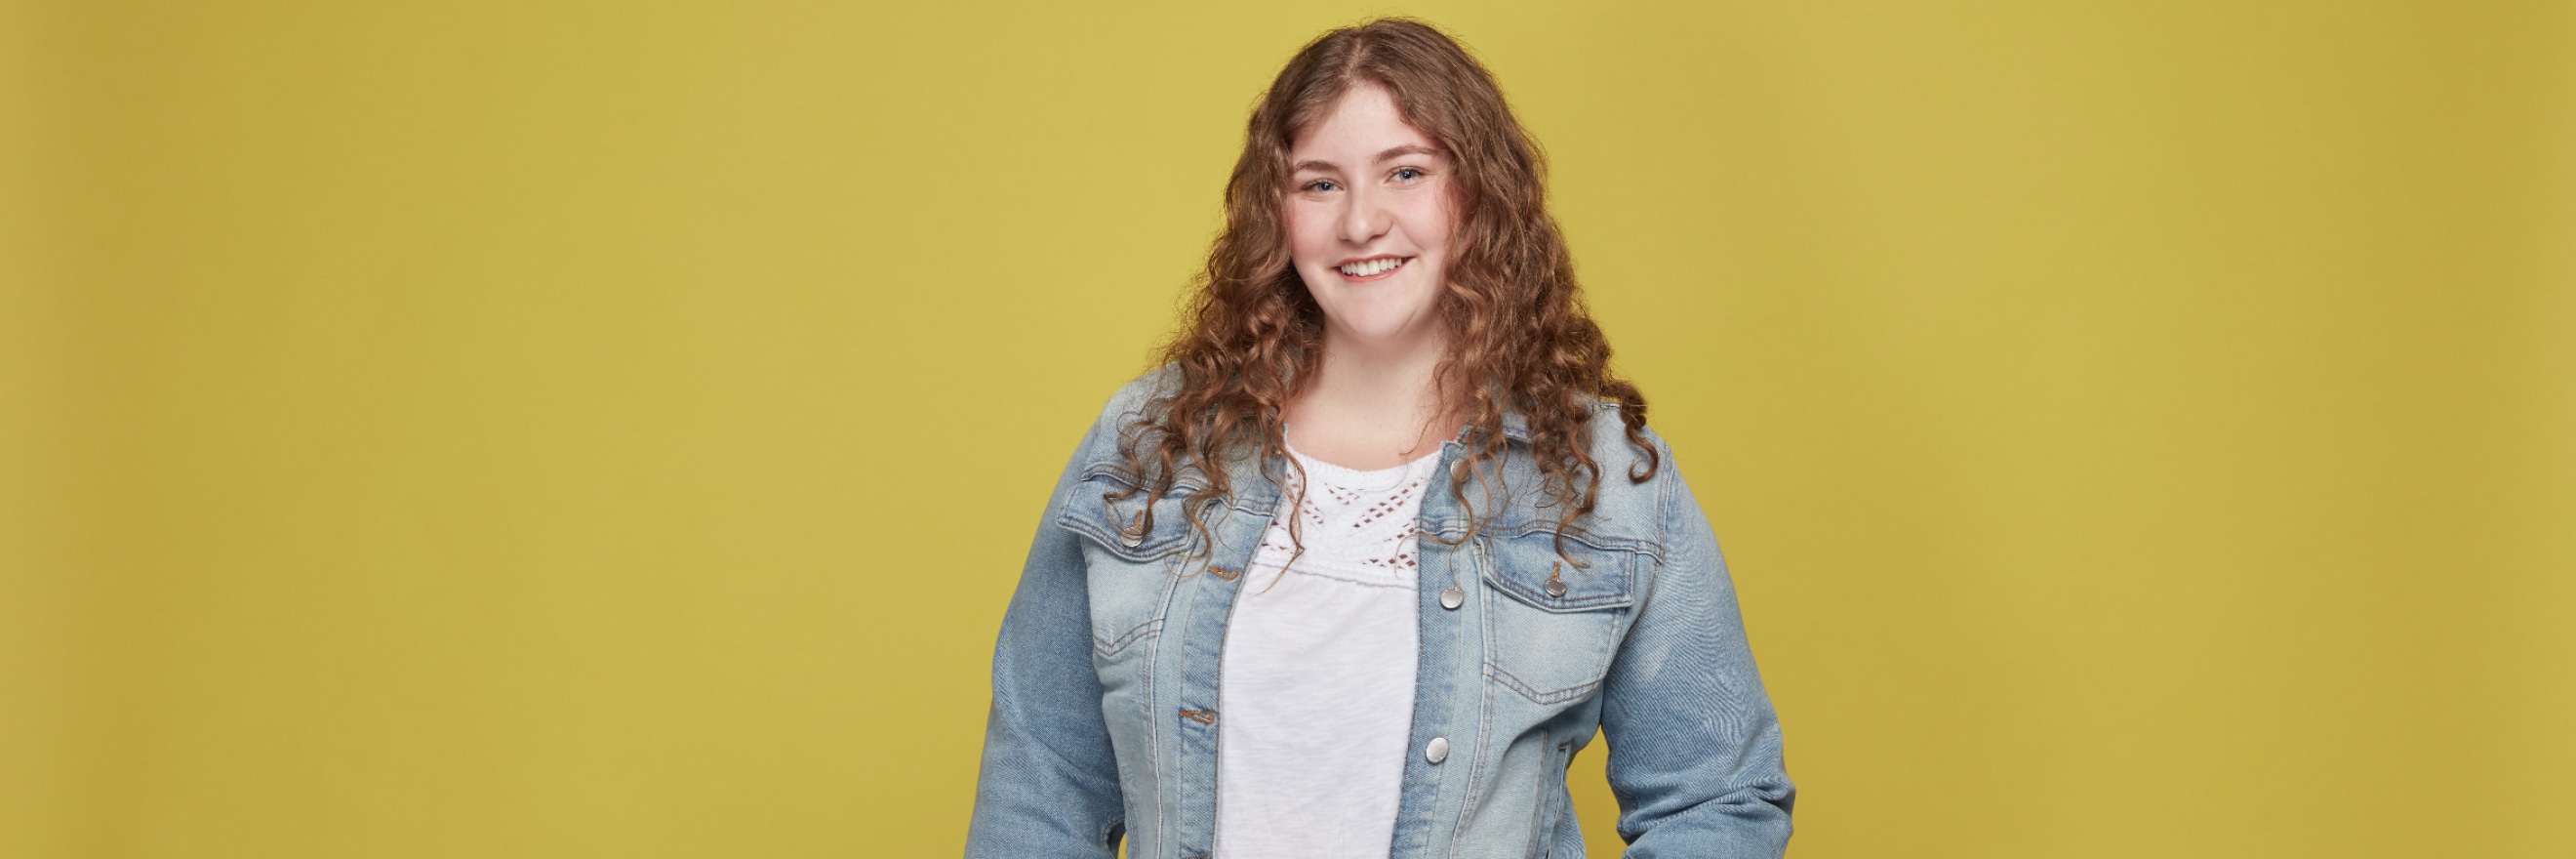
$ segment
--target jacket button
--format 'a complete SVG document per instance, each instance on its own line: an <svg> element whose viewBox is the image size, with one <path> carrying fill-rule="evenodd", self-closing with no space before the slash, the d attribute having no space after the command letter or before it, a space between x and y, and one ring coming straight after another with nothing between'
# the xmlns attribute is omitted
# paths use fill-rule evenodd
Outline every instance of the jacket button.
<svg viewBox="0 0 2576 859"><path fill-rule="evenodd" d="M1456 585L1452 585L1441 591L1439 599L1443 609L1456 610L1463 604L1464 594L1463 589Z"/></svg>
<svg viewBox="0 0 2576 859"><path fill-rule="evenodd" d="M1551 598L1562 598L1567 591L1567 587L1562 580L1551 579L1544 584L1544 589Z"/></svg>
<svg viewBox="0 0 2576 859"><path fill-rule="evenodd" d="M1424 752L1424 756L1429 763L1436 764L1442 763L1448 755L1450 743L1445 737L1436 737L1429 741Z"/></svg>

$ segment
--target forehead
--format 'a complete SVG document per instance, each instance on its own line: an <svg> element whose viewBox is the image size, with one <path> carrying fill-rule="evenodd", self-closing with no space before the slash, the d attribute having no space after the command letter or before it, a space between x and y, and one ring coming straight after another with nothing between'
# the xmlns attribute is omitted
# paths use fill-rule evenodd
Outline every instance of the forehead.
<svg viewBox="0 0 2576 859"><path fill-rule="evenodd" d="M1380 86L1365 83L1353 86L1313 123L1295 137L1291 147L1291 163L1323 161L1346 167L1363 165L1375 159L1377 155L1397 147L1416 146L1438 149L1436 141L1406 121L1389 93Z"/></svg>

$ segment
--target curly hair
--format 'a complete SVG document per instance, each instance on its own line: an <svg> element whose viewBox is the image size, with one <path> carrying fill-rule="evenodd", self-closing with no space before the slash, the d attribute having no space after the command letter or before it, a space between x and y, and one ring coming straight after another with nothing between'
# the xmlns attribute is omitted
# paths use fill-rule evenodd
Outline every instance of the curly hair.
<svg viewBox="0 0 2576 859"><path fill-rule="evenodd" d="M1190 294L1181 327L1159 356L1175 374L1118 440L1130 494L1146 493L1146 515L1135 527L1151 529L1151 505L1172 492L1185 473L1204 491L1184 502L1185 516L1203 533L1206 507L1231 490L1222 461L1250 454L1268 464L1285 458L1283 411L1319 366L1324 326L1322 311L1292 266L1283 220L1293 142L1357 85L1383 87L1406 121L1444 148L1454 163L1451 210L1458 213L1446 286L1436 305L1449 345L1434 376L1442 405L1466 418L1467 468L1452 471L1449 490L1469 509L1468 537L1483 525L1465 487L1485 480L1502 453L1506 409L1522 414L1547 506L1558 508L1557 546L1595 506L1602 471L1591 455L1590 418L1595 399L1615 401L1629 441L1642 455L1625 477L1641 483L1654 475L1660 458L1644 436L1645 404L1639 389L1609 371L1610 347L1584 306L1562 232L1544 207L1544 156L1511 112L1490 73L1449 36L1421 21L1389 17L1326 33L1303 47L1280 72L1255 109L1224 195L1225 223Z"/></svg>

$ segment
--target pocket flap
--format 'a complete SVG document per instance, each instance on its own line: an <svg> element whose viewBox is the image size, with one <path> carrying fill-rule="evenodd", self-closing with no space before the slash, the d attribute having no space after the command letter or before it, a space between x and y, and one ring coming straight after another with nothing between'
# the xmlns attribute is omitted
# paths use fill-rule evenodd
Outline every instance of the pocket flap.
<svg viewBox="0 0 2576 859"><path fill-rule="evenodd" d="M1107 479L1087 479L1076 485L1057 519L1059 525L1089 539L1113 555L1137 561L1157 559L1184 550L1194 537L1183 508L1183 489L1154 503L1149 528L1144 520L1145 496L1142 492L1115 499L1109 497L1123 487Z"/></svg>
<svg viewBox="0 0 2576 859"><path fill-rule="evenodd" d="M1565 545L1571 560L1556 555L1554 538L1545 532L1490 541L1491 555L1485 569L1486 578L1496 588L1530 606L1552 612L1586 611L1626 607L1633 603L1635 552L1611 549L1599 549L1569 539Z"/></svg>

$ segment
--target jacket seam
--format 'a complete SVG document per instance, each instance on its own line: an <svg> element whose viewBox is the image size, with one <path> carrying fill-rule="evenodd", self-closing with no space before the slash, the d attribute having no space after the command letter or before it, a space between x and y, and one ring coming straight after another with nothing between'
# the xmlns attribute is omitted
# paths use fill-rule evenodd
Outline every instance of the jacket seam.
<svg viewBox="0 0 2576 859"><path fill-rule="evenodd" d="M1103 638L1097 635L1093 636L1095 653L1102 657L1112 657L1134 644L1159 632L1163 625L1163 619L1158 617L1130 629L1113 640Z"/></svg>
<svg viewBox="0 0 2576 859"><path fill-rule="evenodd" d="M1603 681L1598 679L1552 691L1541 691L1498 666L1492 659L1488 658L1483 666L1485 678L1497 681L1535 703L1547 705L1579 700L1601 685Z"/></svg>
<svg viewBox="0 0 2576 859"><path fill-rule="evenodd" d="M1469 774L1465 789L1460 795L1459 808L1444 838L1446 856L1453 859L1459 855L1462 833L1475 806L1474 800L1482 786L1486 748L1490 741L1492 714L1494 703L1491 687L1482 682L1473 684L1478 701L1478 717L1475 738L1468 750ZM1478 619L1481 633L1480 649L1483 663L1490 664L1496 656L1493 598L1488 591ZM1492 557L1489 540L1480 538L1473 541L1471 561L1480 577L1499 569L1499 562Z"/></svg>
<svg viewBox="0 0 2576 859"><path fill-rule="evenodd" d="M1629 552L1661 557L1663 553L1662 526L1658 523L1657 539L1607 536L1583 530L1574 531L1564 534L1567 543L1605 552ZM1478 529L1478 535L1498 538L1516 538L1537 535L1554 535L1557 529L1554 522L1532 520L1517 523L1500 525L1488 523ZM1462 537L1467 531L1462 521L1446 518L1432 523L1433 527L1425 530L1426 534L1447 538Z"/></svg>
<svg viewBox="0 0 2576 859"><path fill-rule="evenodd" d="M1162 668L1162 647L1169 638L1158 635L1149 643L1143 673L1143 716L1147 729L1147 752L1155 777L1152 800L1154 812L1154 848L1159 851L1176 837L1174 815L1169 813L1165 800L1171 784L1164 753L1166 727L1162 720L1152 716L1164 705L1158 696L1159 685L1157 679ZM1157 612L1159 617L1167 620L1173 605L1178 599L1182 577L1177 569L1164 578L1161 605ZM1129 850L1129 856L1143 855L1141 851Z"/></svg>

